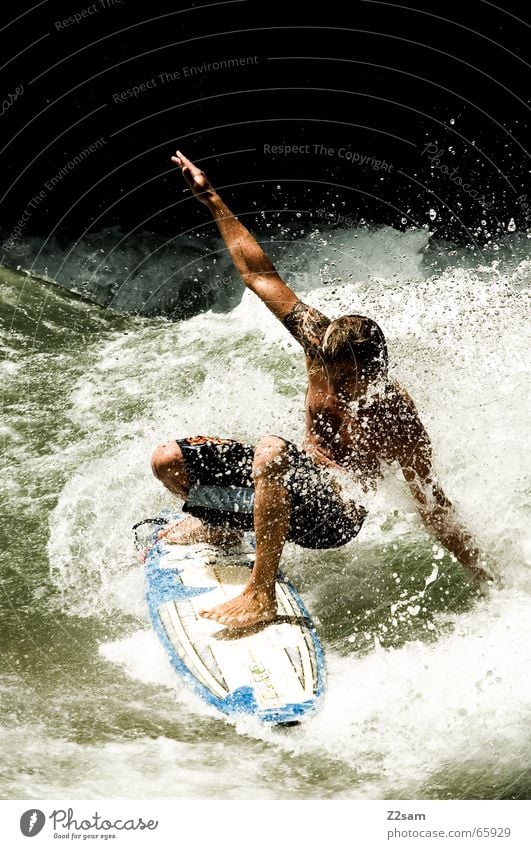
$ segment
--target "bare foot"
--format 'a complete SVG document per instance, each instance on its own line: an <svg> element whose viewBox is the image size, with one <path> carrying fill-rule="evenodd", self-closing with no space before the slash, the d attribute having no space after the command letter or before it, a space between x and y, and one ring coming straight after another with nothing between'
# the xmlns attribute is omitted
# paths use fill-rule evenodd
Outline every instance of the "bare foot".
<svg viewBox="0 0 531 849"><path fill-rule="evenodd" d="M277 614L277 605L275 596L264 590L244 590L240 595L228 601L209 610L200 610L198 614L205 618L213 620L232 628L246 628L252 625L274 621Z"/></svg>
<svg viewBox="0 0 531 849"><path fill-rule="evenodd" d="M214 527L206 525L200 520L194 517L187 517L187 518L176 521L158 533L158 538L174 544L179 544L183 545L203 542L224 547L228 547L236 545L241 542L241 537L239 533L230 529L222 527Z"/></svg>

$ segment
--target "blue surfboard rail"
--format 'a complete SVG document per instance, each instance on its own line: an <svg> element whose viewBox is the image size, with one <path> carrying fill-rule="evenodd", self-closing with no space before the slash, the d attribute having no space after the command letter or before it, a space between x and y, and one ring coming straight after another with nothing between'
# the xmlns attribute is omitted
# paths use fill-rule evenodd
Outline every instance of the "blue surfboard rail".
<svg viewBox="0 0 531 849"><path fill-rule="evenodd" d="M316 663L314 693L312 698L303 702L284 705L280 708L270 709L259 708L252 687L248 686L237 688L223 698L218 697L207 688L187 667L168 638L159 614L159 607L170 600L181 601L192 596L208 594L210 588L186 587L177 577L180 571L176 568L169 569L162 567L162 561L167 552L156 535L163 523L157 519L157 526L150 536L144 563L146 589L145 593L148 610L153 627L167 654L172 667L190 689L206 703L228 716L236 717L244 715L251 716L268 725L288 725L297 723L317 711L324 696L326 676L324 652L315 627L300 595L280 571L276 581L285 585L304 620L313 649ZM168 522L179 519L183 514L175 513L163 518Z"/></svg>

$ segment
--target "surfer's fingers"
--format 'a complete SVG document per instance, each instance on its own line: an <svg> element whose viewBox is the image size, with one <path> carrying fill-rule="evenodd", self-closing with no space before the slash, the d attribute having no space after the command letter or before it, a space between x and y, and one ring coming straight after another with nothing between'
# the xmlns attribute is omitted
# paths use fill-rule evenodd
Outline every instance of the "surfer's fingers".
<svg viewBox="0 0 531 849"><path fill-rule="evenodd" d="M179 151L176 151L176 156L180 159L183 164L190 172L194 177L199 176L203 173L199 167L198 167L190 160Z"/></svg>
<svg viewBox="0 0 531 849"><path fill-rule="evenodd" d="M184 160L182 156L176 155L171 157L171 161L181 168L183 176L189 181L187 182L193 182L193 177L195 176L192 172L191 163L187 164ZM197 171L198 174L202 172Z"/></svg>
<svg viewBox="0 0 531 849"><path fill-rule="evenodd" d="M193 164L180 150L176 150L176 156L180 158L185 164L192 166Z"/></svg>

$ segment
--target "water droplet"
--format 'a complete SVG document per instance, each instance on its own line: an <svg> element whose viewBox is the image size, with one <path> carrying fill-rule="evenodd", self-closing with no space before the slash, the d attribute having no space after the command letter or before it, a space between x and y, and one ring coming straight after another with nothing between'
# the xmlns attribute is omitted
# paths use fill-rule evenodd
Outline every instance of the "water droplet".
<svg viewBox="0 0 531 849"><path fill-rule="evenodd" d="M455 123L455 119L453 118L451 118L449 122L452 125L456 124Z"/></svg>
<svg viewBox="0 0 531 849"><path fill-rule="evenodd" d="M436 209L430 208L429 212L429 216L432 221L436 219L437 215Z"/></svg>
<svg viewBox="0 0 531 849"><path fill-rule="evenodd" d="M511 218L507 226L507 230L510 232L515 232L516 230L516 224L514 218Z"/></svg>

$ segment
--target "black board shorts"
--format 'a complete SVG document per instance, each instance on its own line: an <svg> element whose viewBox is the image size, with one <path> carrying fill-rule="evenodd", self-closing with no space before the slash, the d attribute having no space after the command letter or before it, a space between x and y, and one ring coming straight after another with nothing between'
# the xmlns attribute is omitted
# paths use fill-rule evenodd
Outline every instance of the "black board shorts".
<svg viewBox="0 0 531 849"><path fill-rule="evenodd" d="M195 436L176 440L181 450L190 484L187 500L183 506L183 511L212 525L220 525L239 530L251 530L253 525L254 490L252 475L254 447L235 440L204 436ZM357 535L367 514L365 508L343 500L325 467L317 465L310 456L290 442L284 440L288 451L289 469L283 480L291 498L290 526L287 539L303 547L315 549L335 548L347 543Z"/></svg>

